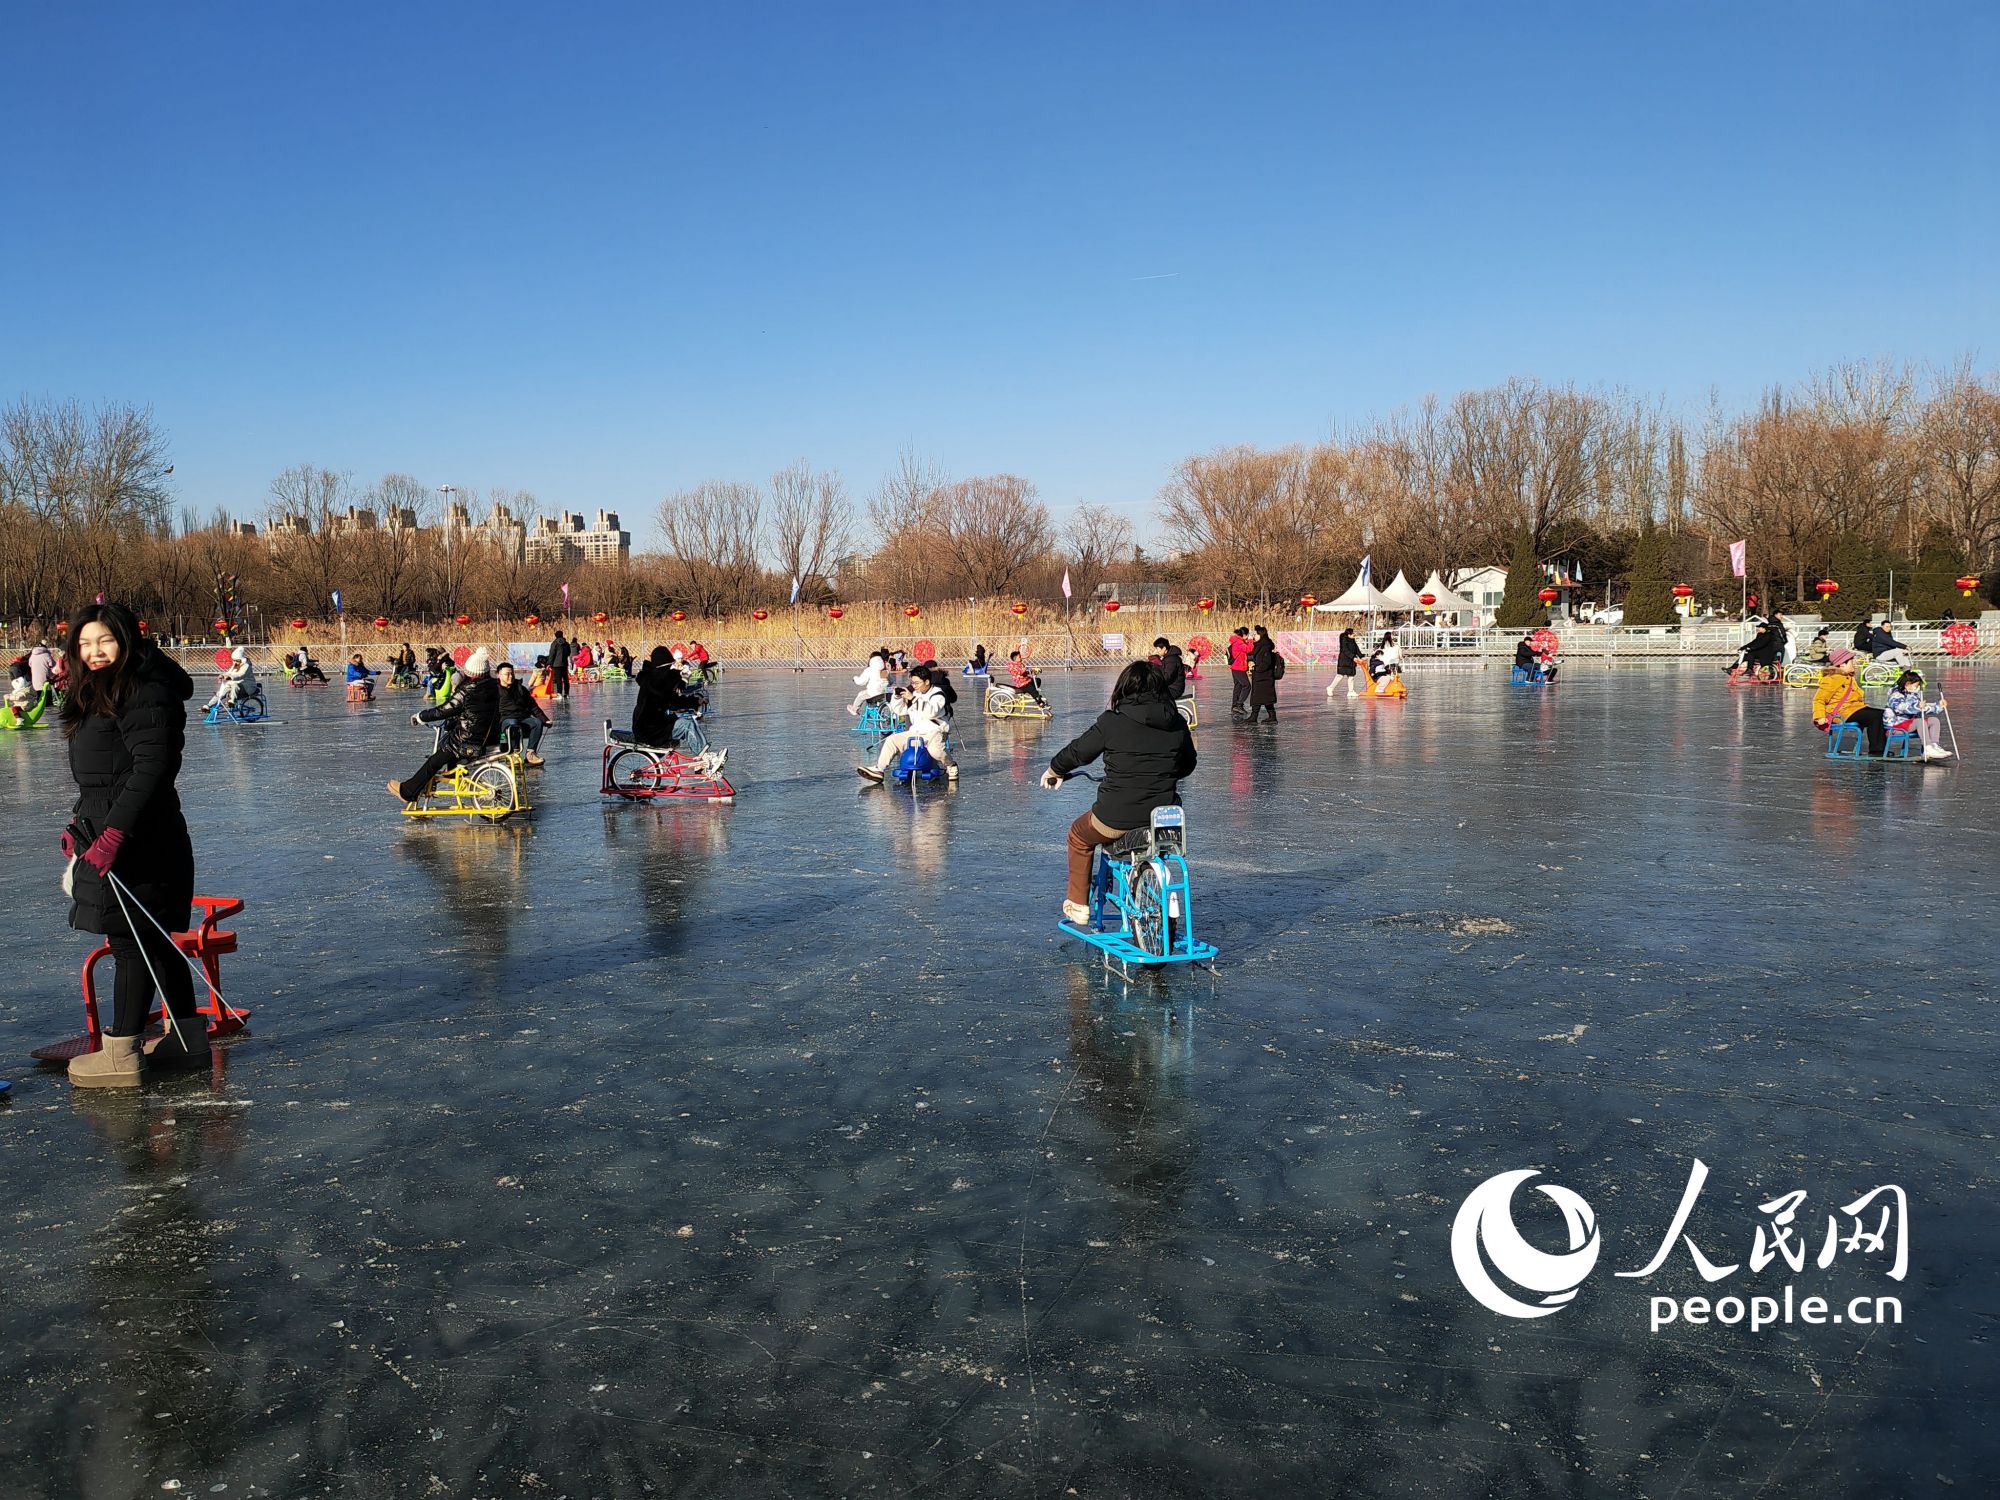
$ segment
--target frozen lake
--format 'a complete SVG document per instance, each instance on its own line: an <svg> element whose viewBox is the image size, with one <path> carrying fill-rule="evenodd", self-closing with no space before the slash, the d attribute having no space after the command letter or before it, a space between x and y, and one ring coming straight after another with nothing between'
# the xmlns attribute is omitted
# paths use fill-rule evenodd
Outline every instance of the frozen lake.
<svg viewBox="0 0 2000 1500"><path fill-rule="evenodd" d="M597 793L601 720L629 716L629 686L587 686L557 712L532 816L495 827L401 819L381 785L422 758L411 693L363 706L274 686L277 724L191 730L183 782L204 892L246 897L224 989L255 1018L212 1077L83 1096L25 1054L79 1028L75 973L89 940L66 930L54 844L72 796L54 733L7 736L3 883L17 959L0 1004L7 1401L0 1404L4 1494L451 1495L1853 1495L1989 1487L1997 1458L1994 936L2000 674L1964 665L1942 674L1971 764L1950 769L1828 763L1798 691L1728 688L1714 667L1577 673L1552 692L1417 667L1406 705L1326 704L1323 676L1289 675L1277 726L1230 725L1225 673L1202 682L1201 767L1187 787L1199 934L1221 946L1218 970L1125 985L1056 933L1064 829L1091 789L1038 790L1044 762L1104 701L1108 673L1051 677L1054 723L986 723L964 693L956 791L863 788L843 676L741 671L724 678L712 729L740 791L734 807L604 805ZM1603 1250L1572 1303L1543 1318L1504 1318L1473 1301L1453 1269L1453 1218L1476 1184L1520 1167L1588 1199ZM1786 1296L1900 1297L1903 1323L1648 1328L1655 1298ZM1829 1215L1885 1183L1908 1195L1908 1276L1859 1246L1817 1265ZM1684 1245L1645 1278L1699 1157L1709 1174L1684 1232L1728 1277L1707 1284ZM1803 1269L1753 1255L1764 1206L1794 1191ZM1533 1245L1564 1251L1564 1219L1529 1188L1513 1212Z"/></svg>

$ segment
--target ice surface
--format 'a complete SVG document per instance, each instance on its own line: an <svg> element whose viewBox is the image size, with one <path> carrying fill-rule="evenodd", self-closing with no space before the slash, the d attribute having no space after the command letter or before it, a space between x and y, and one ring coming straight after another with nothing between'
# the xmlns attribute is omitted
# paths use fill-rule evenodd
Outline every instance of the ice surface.
<svg viewBox="0 0 2000 1500"><path fill-rule="evenodd" d="M1057 932L1063 830L1091 789L1037 790L1045 760L1104 698L1106 675L1052 676L1056 721L987 724L963 695L957 790L862 787L843 674L729 673L711 727L741 794L735 807L605 805L597 795L601 719L629 713L629 686L585 687L557 710L531 818L496 827L401 820L381 785L422 758L409 693L351 707L335 692L272 691L279 724L191 731L184 782L204 891L248 898L224 989L255 1016L218 1076L90 1097L26 1062L29 1048L79 1030L75 972L88 940L65 929L54 844L70 797L56 734L8 735L4 876L15 958L0 1015L13 1096L0 1110L6 1494L453 1495L1834 1495L1986 1488L1996 1454L1993 934L2000 710L1991 668L1945 671L1969 764L1950 770L1827 763L1799 692L1728 688L1714 669L1575 671L1553 692L1417 666L1407 704L1326 704L1323 675L1291 674L1276 727L1229 724L1226 673L1202 683L1201 768L1187 789L1199 933L1221 947L1219 971L1124 984ZM1903 1296L1902 1328L1646 1329L1647 1294L1750 1293L1749 1272L1709 1289L1680 1254L1648 1284L1611 1277L1651 1257L1698 1155L1713 1171L1691 1230L1716 1259L1744 1260L1758 1204L1805 1187L1804 1227L1881 1181L1910 1194L1913 1271L1901 1286L1845 1261L1817 1283ZM1606 1242L1598 1271L1559 1315L1515 1323L1476 1306L1454 1277L1447 1244L1457 1204L1486 1176L1529 1165L1585 1195Z"/></svg>

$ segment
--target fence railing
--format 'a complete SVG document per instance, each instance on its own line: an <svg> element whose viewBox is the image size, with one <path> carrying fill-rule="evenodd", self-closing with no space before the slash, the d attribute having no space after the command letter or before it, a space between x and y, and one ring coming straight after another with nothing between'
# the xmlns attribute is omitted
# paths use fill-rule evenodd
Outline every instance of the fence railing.
<svg viewBox="0 0 2000 1500"><path fill-rule="evenodd" d="M1739 622L1699 622L1677 627L1612 627L1568 623L1555 627L1564 657L1640 662L1684 658L1723 658L1735 654L1750 632ZM1000 641L984 639L991 661L1002 665L1009 650L1022 649L1039 670L1103 665L1145 655L1153 635L1104 632L1037 631ZM752 664L799 669L858 671L861 664L851 642L725 634L701 637L710 652L721 664ZM1511 658L1528 629L1401 626L1395 630L1406 656L1437 661ZM1274 639L1289 660L1308 666L1331 665L1338 656L1338 630L1273 631ZM926 641L937 660L956 670L967 660L976 642L966 635L931 635L908 629L882 643L906 651ZM1944 656L1943 622L1897 622L1893 633L1918 656ZM218 643L166 648L195 676L216 674ZM450 648L483 646L498 655L513 647L517 658L547 643L459 637L425 642ZM1974 624L1980 655L2000 652L2000 612L1989 612ZM245 648L260 675L278 676L285 647L252 645ZM331 678L338 680L346 652L334 645L314 654ZM385 666L387 648L380 643L355 644L372 667ZM1204 670L1222 672L1226 633L1211 636L1217 653ZM1803 646L1818 622L1797 621L1792 638ZM1835 625L1831 636L1836 645L1845 644L1851 628Z"/></svg>

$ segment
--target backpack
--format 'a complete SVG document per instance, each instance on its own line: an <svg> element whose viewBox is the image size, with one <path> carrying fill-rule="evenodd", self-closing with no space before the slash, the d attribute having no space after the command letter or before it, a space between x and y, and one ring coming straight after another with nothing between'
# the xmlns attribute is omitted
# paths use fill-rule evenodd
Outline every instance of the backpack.
<svg viewBox="0 0 2000 1500"><path fill-rule="evenodd" d="M1286 671L1286 660L1281 654L1274 652L1272 660L1272 678L1274 683L1283 679Z"/></svg>

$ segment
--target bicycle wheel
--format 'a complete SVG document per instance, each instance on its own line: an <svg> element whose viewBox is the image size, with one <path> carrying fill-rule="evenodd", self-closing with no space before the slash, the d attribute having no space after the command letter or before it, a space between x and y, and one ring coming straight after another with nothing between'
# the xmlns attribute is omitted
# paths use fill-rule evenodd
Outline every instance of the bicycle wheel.
<svg viewBox="0 0 2000 1500"><path fill-rule="evenodd" d="M1171 924L1167 909L1165 871L1159 861L1149 861L1135 871L1131 891L1131 923L1133 940L1144 952L1157 957L1165 957L1171 942Z"/></svg>
<svg viewBox="0 0 2000 1500"><path fill-rule="evenodd" d="M256 697L237 699L235 706L236 717L244 722L257 722L266 716L267 706L262 698Z"/></svg>
<svg viewBox="0 0 2000 1500"><path fill-rule="evenodd" d="M614 754L606 771L606 782L613 793L628 798L639 798L652 795L659 789L660 777L658 759L651 751L629 747Z"/></svg>
<svg viewBox="0 0 2000 1500"><path fill-rule="evenodd" d="M497 821L509 815L517 807L517 788L511 768L499 763L489 763L477 767L468 773L468 802L479 815Z"/></svg>

